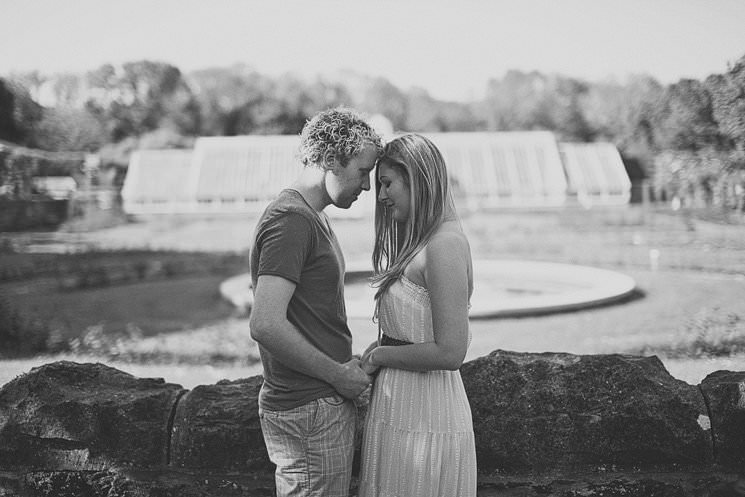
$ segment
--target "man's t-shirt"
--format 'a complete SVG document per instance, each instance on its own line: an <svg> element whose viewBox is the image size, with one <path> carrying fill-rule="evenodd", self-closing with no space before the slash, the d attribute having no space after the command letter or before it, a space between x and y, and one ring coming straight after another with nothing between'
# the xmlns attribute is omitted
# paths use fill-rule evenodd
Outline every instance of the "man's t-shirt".
<svg viewBox="0 0 745 497"><path fill-rule="evenodd" d="M324 217L309 206L298 191L286 189L267 207L257 225L253 248L250 255L250 269L254 289L259 275L281 276L297 285L288 305L287 318L311 344L341 364L351 359L351 334L347 325L344 298L344 262L338 241ZM291 409L316 399L336 393L332 386L325 382L292 369L292 365L283 363L259 345L264 371L264 381L258 404L263 408L273 410Z"/></svg>

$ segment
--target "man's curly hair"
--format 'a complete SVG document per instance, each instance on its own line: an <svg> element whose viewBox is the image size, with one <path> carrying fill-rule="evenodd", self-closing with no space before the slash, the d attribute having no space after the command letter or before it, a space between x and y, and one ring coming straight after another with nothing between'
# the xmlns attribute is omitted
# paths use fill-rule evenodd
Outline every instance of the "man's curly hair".
<svg viewBox="0 0 745 497"><path fill-rule="evenodd" d="M379 155L382 151L383 146L381 138L369 124L356 112L348 108L338 107L319 113L306 123L301 133L301 141L299 149L300 160L306 166L315 166L329 169L337 159L345 168L351 158L358 154L366 144L373 144L376 148Z"/></svg>

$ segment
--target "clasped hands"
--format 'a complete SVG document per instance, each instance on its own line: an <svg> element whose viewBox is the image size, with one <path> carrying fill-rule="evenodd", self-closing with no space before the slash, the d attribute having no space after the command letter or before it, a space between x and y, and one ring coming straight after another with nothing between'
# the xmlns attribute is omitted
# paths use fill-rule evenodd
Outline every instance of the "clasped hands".
<svg viewBox="0 0 745 497"><path fill-rule="evenodd" d="M372 382L371 375L377 371L378 366L373 364L371 360L371 354L378 345L376 340L366 350L361 358L355 357L341 365L342 369L341 377L335 382L334 387L340 395L346 398L353 399L360 395Z"/></svg>
<svg viewBox="0 0 745 497"><path fill-rule="evenodd" d="M372 359L372 356L375 349L379 347L377 339L371 343L367 348L360 359L362 368L368 375L372 375L379 369L379 365L375 364Z"/></svg>

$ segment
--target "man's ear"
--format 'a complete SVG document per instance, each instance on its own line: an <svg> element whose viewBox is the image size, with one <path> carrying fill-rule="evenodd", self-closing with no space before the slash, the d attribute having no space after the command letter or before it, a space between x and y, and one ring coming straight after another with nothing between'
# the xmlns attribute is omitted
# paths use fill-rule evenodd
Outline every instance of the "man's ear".
<svg viewBox="0 0 745 497"><path fill-rule="evenodd" d="M335 175L338 175L339 173L344 167L338 159L334 159L333 161L329 162L326 163L326 169L330 172Z"/></svg>

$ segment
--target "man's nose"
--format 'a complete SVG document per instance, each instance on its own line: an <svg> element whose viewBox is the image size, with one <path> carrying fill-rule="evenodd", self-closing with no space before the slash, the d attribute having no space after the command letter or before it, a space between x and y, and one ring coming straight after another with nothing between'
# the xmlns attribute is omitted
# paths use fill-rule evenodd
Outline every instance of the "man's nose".
<svg viewBox="0 0 745 497"><path fill-rule="evenodd" d="M363 180L362 186L361 187L363 190L368 191L370 190L370 181L369 177L365 177Z"/></svg>

